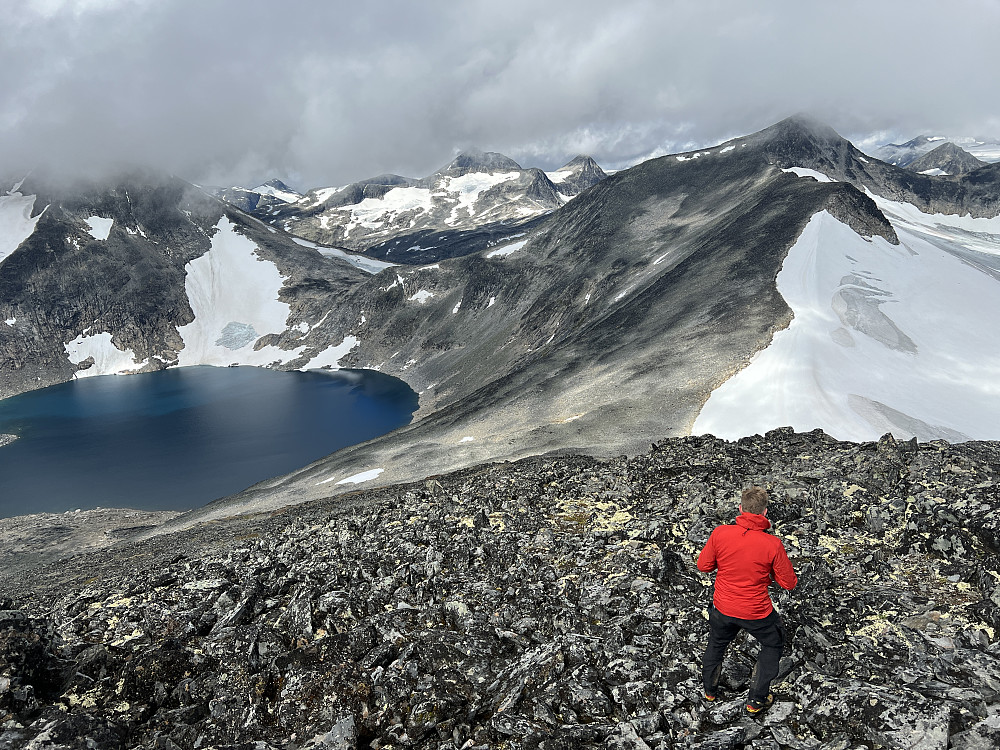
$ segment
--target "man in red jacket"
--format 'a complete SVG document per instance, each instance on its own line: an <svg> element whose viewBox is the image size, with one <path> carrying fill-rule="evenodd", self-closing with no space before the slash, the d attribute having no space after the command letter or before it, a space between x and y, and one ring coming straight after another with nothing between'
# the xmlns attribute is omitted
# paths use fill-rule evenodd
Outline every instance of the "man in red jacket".
<svg viewBox="0 0 1000 750"><path fill-rule="evenodd" d="M777 674L785 639L783 623L768 594L768 587L772 581L789 590L796 586L797 578L782 542L767 531L771 525L767 517L768 493L763 488L756 486L743 490L739 514L734 524L717 526L713 531L697 560L698 569L706 573L717 569L713 602L709 609L709 640L703 662L703 676L706 701L716 700L725 651L742 628L759 641L760 649L750 682L747 711L752 714L762 711L774 702L769 686Z"/></svg>

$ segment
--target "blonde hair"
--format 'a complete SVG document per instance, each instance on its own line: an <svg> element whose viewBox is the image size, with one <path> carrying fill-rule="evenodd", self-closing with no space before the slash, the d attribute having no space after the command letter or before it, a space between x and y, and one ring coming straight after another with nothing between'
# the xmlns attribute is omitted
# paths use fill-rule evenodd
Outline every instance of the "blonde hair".
<svg viewBox="0 0 1000 750"><path fill-rule="evenodd" d="M744 512L755 514L763 514L766 510L768 506L769 496L767 492L764 488L757 486L752 486L742 490L741 504Z"/></svg>

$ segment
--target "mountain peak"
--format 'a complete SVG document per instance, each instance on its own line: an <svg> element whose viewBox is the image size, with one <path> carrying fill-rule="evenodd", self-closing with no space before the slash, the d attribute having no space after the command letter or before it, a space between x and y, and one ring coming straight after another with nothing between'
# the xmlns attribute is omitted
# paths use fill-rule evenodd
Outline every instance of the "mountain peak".
<svg viewBox="0 0 1000 750"><path fill-rule="evenodd" d="M558 171L568 170L581 171L599 170L603 175L603 171L594 159L588 155L581 154L576 156L564 165L560 167Z"/></svg>
<svg viewBox="0 0 1000 750"><path fill-rule="evenodd" d="M945 175L959 175L968 173L986 165L986 162L981 161L968 152L951 142L945 142L932 150L915 159L906 165L906 169L924 174Z"/></svg>
<svg viewBox="0 0 1000 750"><path fill-rule="evenodd" d="M261 183L260 188L268 187L287 192L297 192L281 180L277 178L273 178Z"/></svg>
<svg viewBox="0 0 1000 750"><path fill-rule="evenodd" d="M521 171L522 167L517 162L502 154L495 152L484 152L477 149L471 149L460 153L446 166L437 172L440 174L458 175L473 172Z"/></svg>
<svg viewBox="0 0 1000 750"><path fill-rule="evenodd" d="M803 139L831 143L838 143L844 140L835 130L824 122L810 115L800 113L789 117L759 132L758 135L767 136L769 140L790 140Z"/></svg>
<svg viewBox="0 0 1000 750"><path fill-rule="evenodd" d="M580 154L555 171L546 173L549 179L557 186L557 190L564 196L572 197L607 177L607 175L596 162L589 156Z"/></svg>

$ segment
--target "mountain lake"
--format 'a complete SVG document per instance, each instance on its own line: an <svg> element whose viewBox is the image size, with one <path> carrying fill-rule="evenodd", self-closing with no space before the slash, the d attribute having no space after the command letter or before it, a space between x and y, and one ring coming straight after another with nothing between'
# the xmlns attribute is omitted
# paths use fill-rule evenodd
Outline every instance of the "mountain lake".
<svg viewBox="0 0 1000 750"><path fill-rule="evenodd" d="M150 510L187 510L240 491L260 481L295 470L338 449L372 439L410 422L419 398L403 381L375 371L283 372L251 367L200 367L171 368L149 374L82 378L0 401L0 431L18 438L0 449L0 517L101 507L123 507Z"/></svg>

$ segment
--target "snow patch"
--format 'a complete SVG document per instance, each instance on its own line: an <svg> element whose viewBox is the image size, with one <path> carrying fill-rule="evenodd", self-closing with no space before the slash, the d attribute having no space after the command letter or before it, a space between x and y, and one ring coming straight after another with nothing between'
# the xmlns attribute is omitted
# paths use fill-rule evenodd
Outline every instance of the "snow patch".
<svg viewBox="0 0 1000 750"><path fill-rule="evenodd" d="M101 217L95 215L88 218L85 222L90 226L89 232L94 239L101 241L107 240L114 221L113 219Z"/></svg>
<svg viewBox="0 0 1000 750"><path fill-rule="evenodd" d="M336 482L337 485L352 484L358 484L373 480L384 472L384 468L376 468L356 474L340 480ZM316 484L324 484L332 481L336 478L331 478L322 481Z"/></svg>
<svg viewBox="0 0 1000 750"><path fill-rule="evenodd" d="M447 177L442 180L440 187L454 195L458 202L445 222L449 225L454 225L460 219L459 212L465 210L470 218L475 216L474 206L481 193L507 181L516 180L520 175L519 171L495 174L481 173L471 173L456 177Z"/></svg>
<svg viewBox="0 0 1000 750"><path fill-rule="evenodd" d="M736 146L737 145L731 145L721 149L719 153L722 154L735 150Z"/></svg>
<svg viewBox="0 0 1000 750"><path fill-rule="evenodd" d="M698 152L688 155L679 155L675 157L677 161L683 162L685 161L694 160L704 155L708 155L712 152L708 151L704 151L702 152Z"/></svg>
<svg viewBox="0 0 1000 750"><path fill-rule="evenodd" d="M76 378L133 372L147 363L137 363L135 355L131 350L123 350L114 345L111 334L106 332L90 335L82 334L63 346L69 359L73 364L79 364L93 356L94 364L85 369L75 372L73 377Z"/></svg>
<svg viewBox="0 0 1000 750"><path fill-rule="evenodd" d="M317 250L323 255L329 257L336 257L349 263L353 266L361 270L374 275L387 268L392 267L397 264L389 263L357 254L347 252L339 248L323 246L313 242L296 237L292 237L293 241L302 246Z"/></svg>
<svg viewBox="0 0 1000 750"><path fill-rule="evenodd" d="M921 171L920 174L924 175L935 176L947 176L951 174L939 168L932 168L930 169Z"/></svg>
<svg viewBox="0 0 1000 750"><path fill-rule="evenodd" d="M473 442L476 438L472 436L465 436L458 442L462 443Z"/></svg>
<svg viewBox="0 0 1000 750"><path fill-rule="evenodd" d="M271 185L264 184L256 187L248 191L263 195L268 195L276 198L286 203L294 203L302 198L298 193L282 190Z"/></svg>
<svg viewBox="0 0 1000 750"><path fill-rule="evenodd" d="M10 318L5 320L6 325L13 327L16 323L16 318Z"/></svg>
<svg viewBox="0 0 1000 750"><path fill-rule="evenodd" d="M390 190L381 198L366 198L354 205L335 208L331 210L349 212L350 216L344 227L345 238L356 228L360 226L369 229L378 229L387 224L395 223L400 214L412 212L427 212L434 206L430 189L417 187L398 187Z"/></svg>
<svg viewBox="0 0 1000 750"><path fill-rule="evenodd" d="M551 183L558 184L563 182L575 173L571 170L562 170L558 171L545 173Z"/></svg>
<svg viewBox="0 0 1000 750"><path fill-rule="evenodd" d="M782 169L783 172L788 173L792 173L799 177L809 177L821 182L829 183L834 181L826 175L818 171L809 168L793 167L791 168Z"/></svg>
<svg viewBox="0 0 1000 750"><path fill-rule="evenodd" d="M35 195L24 196L15 190L22 184L18 183L12 191L5 195L0 195L0 264L23 243L34 232L36 225L44 210L35 216L31 215L36 199Z"/></svg>
<svg viewBox="0 0 1000 750"><path fill-rule="evenodd" d="M435 295L431 292L426 290L420 290L410 297L409 298L410 301L416 301L421 304L424 304Z"/></svg>
<svg viewBox="0 0 1000 750"><path fill-rule="evenodd" d="M318 204L326 202L329 198L343 189L343 187L329 187L327 188L317 189L313 195L314 202Z"/></svg>
<svg viewBox="0 0 1000 750"><path fill-rule="evenodd" d="M501 257L505 257L519 250L527 244L528 240L523 240L496 249L491 251L486 254L486 258Z"/></svg>

